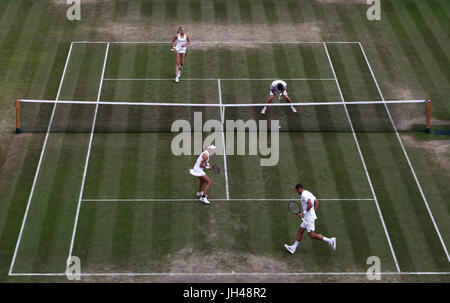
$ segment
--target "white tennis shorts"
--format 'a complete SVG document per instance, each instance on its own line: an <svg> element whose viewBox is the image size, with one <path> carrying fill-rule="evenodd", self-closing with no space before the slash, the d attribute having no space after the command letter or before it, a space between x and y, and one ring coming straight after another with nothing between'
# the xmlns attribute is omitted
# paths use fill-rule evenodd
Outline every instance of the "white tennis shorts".
<svg viewBox="0 0 450 303"><path fill-rule="evenodd" d="M308 231L306 232L315 231L315 219L309 218L304 218L307 224L304 223L302 219L301 223L302 222L300 226L305 229Z"/></svg>
<svg viewBox="0 0 450 303"><path fill-rule="evenodd" d="M190 171L189 171L191 175L198 177L200 177L206 175L206 173L202 170L198 170L190 169Z"/></svg>
<svg viewBox="0 0 450 303"><path fill-rule="evenodd" d="M282 92L284 93L280 93L278 94L282 95L286 96L287 94L287 90L286 90L284 91ZM270 96L274 96L273 92L272 91L271 89L270 91Z"/></svg>

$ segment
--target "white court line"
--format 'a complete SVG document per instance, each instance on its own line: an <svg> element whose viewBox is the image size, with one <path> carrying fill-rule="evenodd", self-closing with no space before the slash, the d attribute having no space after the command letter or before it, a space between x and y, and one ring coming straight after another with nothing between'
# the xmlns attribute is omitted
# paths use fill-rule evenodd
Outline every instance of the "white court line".
<svg viewBox="0 0 450 303"><path fill-rule="evenodd" d="M217 80L226 81L272 81L276 78L183 78L182 81L219 81ZM105 78L104 81L173 81L173 78ZM283 81L335 81L335 78L284 78Z"/></svg>
<svg viewBox="0 0 450 303"><path fill-rule="evenodd" d="M35 175L33 181L32 186L28 200L24 216L17 241L9 271L9 274L11 274L14 266L19 246L20 246L21 239L26 221L27 219L30 206L40 169L43 159L45 152L48 139L52 123L56 109L56 106L59 98L66 72L68 64L70 60L73 44L71 43L66 60L63 72L61 78L54 104L50 119L44 141L38 164Z"/></svg>
<svg viewBox="0 0 450 303"><path fill-rule="evenodd" d="M367 179L369 183L372 194L377 208L388 243L398 272L401 272L393 246L381 211L373 186L363 155L356 135L354 129L353 124L346 105L344 104L345 111L351 128L354 140L364 168ZM341 88L338 80L336 74L332 61L327 48L326 44L324 43L324 47L334 76L335 78L342 102L345 102Z"/></svg>
<svg viewBox="0 0 450 303"><path fill-rule="evenodd" d="M407 152L405 148L396 126L393 120L389 109L385 103L384 105L392 125L395 131L396 136L400 144L405 157L407 161L423 200L436 232L439 238L448 260L450 263L450 256L445 243L442 237L436 222L430 208L421 186ZM360 48L364 56L366 62L368 66L372 77L376 85L379 94L382 100L384 100L384 97L382 93L376 78L367 57L365 52L361 43L359 43Z"/></svg>
<svg viewBox="0 0 450 303"><path fill-rule="evenodd" d="M330 44L356 44L361 43L358 41L192 41L191 45L200 44L321 44L325 43ZM105 43L114 44L170 44L170 41L74 41L71 43L78 44L93 44L100 43L107 44Z"/></svg>
<svg viewBox="0 0 450 303"><path fill-rule="evenodd" d="M153 273L133 273L125 272L123 273L80 273L80 276L131 276L328 276L360 276L358 275L364 276L368 274L367 272L222 272L212 273L213 272L200 273L167 272ZM450 275L450 272L380 272L379 274L384 276L409 275ZM12 273L8 276L66 276L66 273Z"/></svg>
<svg viewBox="0 0 450 303"><path fill-rule="evenodd" d="M108 199L82 199L82 202L170 202L193 201L199 201L198 199L188 198L185 199L181 198L157 199L150 198L124 199L117 199L112 198ZM211 201L292 201L292 198L289 199L285 198L273 198L275 199L267 198L232 198L234 199L226 198L219 198L217 199L208 199ZM350 198L334 198L330 199L328 198L320 199L319 197L318 201L373 201L373 198L362 198L358 199L358 198L354 199Z"/></svg>
<svg viewBox="0 0 450 303"><path fill-rule="evenodd" d="M221 120L222 130L221 129L222 136L223 152L224 166L225 174L226 192L226 196L228 200L229 198L229 191L228 174L227 169L226 152L225 137L223 127L224 118L224 114L225 108L222 107L222 103L221 86L221 81L219 78L217 81L218 85L219 99L219 104L221 105L220 109L221 113Z"/></svg>
<svg viewBox="0 0 450 303"><path fill-rule="evenodd" d="M103 80L107 59L108 58L109 44L107 44L106 48L105 55L101 77L99 87L97 99L97 104L95 110L89 142L88 149L84 166L84 170L82 178L82 182L80 190L78 203L76 213L74 225L72 235L69 252L67 260L67 264L66 271L70 265L69 261L72 256L73 247L75 238L78 221L80 210L81 202L83 194L88 166L90 155L92 144L94 134L94 130L98 111L99 104L98 103L100 100L103 82Z"/></svg>

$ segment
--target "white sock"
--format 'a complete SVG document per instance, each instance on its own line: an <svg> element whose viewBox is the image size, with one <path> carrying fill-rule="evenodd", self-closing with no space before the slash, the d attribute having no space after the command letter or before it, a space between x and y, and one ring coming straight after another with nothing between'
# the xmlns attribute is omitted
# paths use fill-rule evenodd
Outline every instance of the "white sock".
<svg viewBox="0 0 450 303"><path fill-rule="evenodd" d="M324 236L323 238L323 242L324 241L331 245L332 243L331 239L328 238Z"/></svg>
<svg viewBox="0 0 450 303"><path fill-rule="evenodd" d="M296 249L300 242L296 241L295 241L294 245L293 243L294 249Z"/></svg>

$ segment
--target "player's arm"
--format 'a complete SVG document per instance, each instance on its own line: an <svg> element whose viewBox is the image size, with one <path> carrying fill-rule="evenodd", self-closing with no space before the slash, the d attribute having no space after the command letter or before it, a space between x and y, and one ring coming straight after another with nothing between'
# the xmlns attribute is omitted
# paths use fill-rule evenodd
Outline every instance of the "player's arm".
<svg viewBox="0 0 450 303"><path fill-rule="evenodd" d="M172 48L176 47L175 46L175 41L179 38L175 35L171 42L172 44Z"/></svg>
<svg viewBox="0 0 450 303"><path fill-rule="evenodd" d="M284 96L288 102L293 103L292 99L286 94Z"/></svg>
<svg viewBox="0 0 450 303"><path fill-rule="evenodd" d="M272 93L275 95L278 100L280 100L281 97L277 94L275 90L271 88Z"/></svg>
<svg viewBox="0 0 450 303"><path fill-rule="evenodd" d="M186 34L186 39L187 37L186 41L187 39L187 43L185 43L185 47L186 46L190 45L190 39L188 34Z"/></svg>
<svg viewBox="0 0 450 303"><path fill-rule="evenodd" d="M319 205L319 201L316 199L315 198L314 205L314 210L318 210L317 209Z"/></svg>
<svg viewBox="0 0 450 303"><path fill-rule="evenodd" d="M313 206L313 204L309 198L307 201L307 208L302 212L304 213L299 213L299 217L302 218L306 215L305 214L311 210Z"/></svg>
<svg viewBox="0 0 450 303"><path fill-rule="evenodd" d="M208 156L205 154L203 154L202 158L202 162L200 163L200 167L205 168L203 169L208 169L209 171L210 167L205 164L207 164Z"/></svg>

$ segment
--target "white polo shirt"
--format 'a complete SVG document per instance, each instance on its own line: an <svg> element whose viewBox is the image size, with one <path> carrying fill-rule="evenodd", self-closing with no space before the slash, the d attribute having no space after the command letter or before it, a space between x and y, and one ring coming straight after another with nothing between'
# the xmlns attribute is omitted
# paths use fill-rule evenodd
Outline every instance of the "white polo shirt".
<svg viewBox="0 0 450 303"><path fill-rule="evenodd" d="M270 88L271 92L273 89L276 93L281 94L281 92L278 88L277 86L280 82L283 86L283 88L286 92L287 86L287 85L285 81L280 80L276 80L272 82Z"/></svg>
<svg viewBox="0 0 450 303"><path fill-rule="evenodd" d="M302 207L304 211L308 208L308 204L307 201L310 200L313 205L313 206L305 215L305 220L309 219L313 219L313 220L317 219L317 218L314 207L314 202L316 199L316 197L310 192L304 189L301 195L301 201Z"/></svg>

